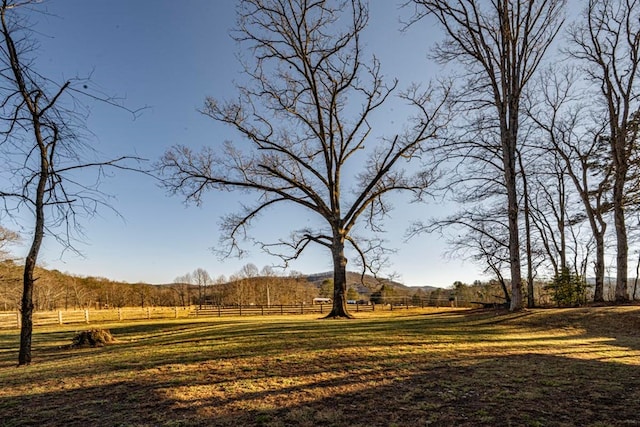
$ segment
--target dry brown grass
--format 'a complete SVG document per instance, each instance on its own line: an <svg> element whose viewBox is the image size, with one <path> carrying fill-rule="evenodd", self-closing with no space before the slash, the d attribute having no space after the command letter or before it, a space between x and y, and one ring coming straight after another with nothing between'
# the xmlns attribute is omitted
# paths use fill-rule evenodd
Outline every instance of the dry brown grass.
<svg viewBox="0 0 640 427"><path fill-rule="evenodd" d="M160 321L100 325L111 330L118 343L104 348L71 349L67 346L75 331L68 327L38 329L34 339L34 365L16 369L17 332L0 332L0 426L83 426L87 425L162 426L422 426L426 425L487 426L599 426L638 425L640 421L640 307L560 310L535 310L515 314L490 311L436 310L363 313L352 321L320 320L310 316Z"/></svg>

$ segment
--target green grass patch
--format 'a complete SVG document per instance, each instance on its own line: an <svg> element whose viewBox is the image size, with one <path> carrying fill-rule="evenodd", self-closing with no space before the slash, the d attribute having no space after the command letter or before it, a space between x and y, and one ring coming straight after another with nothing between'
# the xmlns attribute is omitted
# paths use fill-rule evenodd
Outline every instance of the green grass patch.
<svg viewBox="0 0 640 427"><path fill-rule="evenodd" d="M640 414L640 308L636 307L557 310L534 310L515 314L490 311L433 310L362 313L354 320L319 320L313 316L260 317L162 320L96 325L110 330L117 341L104 347L70 348L71 340L80 330L69 326L39 328L34 332L33 365L17 368L18 331L0 331L0 426L75 426L98 425L133 426L351 426L493 425L596 426L637 425Z"/></svg>

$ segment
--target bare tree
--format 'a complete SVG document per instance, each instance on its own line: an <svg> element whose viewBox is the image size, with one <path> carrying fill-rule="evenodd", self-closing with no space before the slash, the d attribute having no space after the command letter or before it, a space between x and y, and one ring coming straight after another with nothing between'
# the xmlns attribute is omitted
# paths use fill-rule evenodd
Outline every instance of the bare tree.
<svg viewBox="0 0 640 427"><path fill-rule="evenodd" d="M6 260L9 254L8 247L21 241L21 236L17 233L2 226L0 226L0 260Z"/></svg>
<svg viewBox="0 0 640 427"><path fill-rule="evenodd" d="M427 142L435 137L443 124L439 114L442 103L435 102L435 92L414 87L403 94L404 100L416 108L417 116L403 132L391 138L377 141L371 136L373 116L391 95L398 83L385 84L378 59L364 59L361 34L368 22L368 9L361 0L307 2L303 0L241 0L238 6L238 27L235 37L252 55L243 67L249 83L237 87L239 95L236 101L222 102L208 97L203 111L205 115L238 131L246 142L231 142L195 153L186 146L176 146L166 152L161 162L166 188L198 203L207 190L245 191L256 195L257 203L224 220L223 243L228 255L241 252L238 245L253 220L269 208L291 203L318 217L325 226L295 230L288 239L262 244L263 249L282 258L286 264L297 257L313 242L330 250L334 267L334 305L329 317L351 317L346 306L346 267L345 244L354 249L365 268L369 270L385 249L378 238L357 238L352 231L359 222L370 236L381 231L381 222L391 208L386 197L389 193L406 192L418 199L424 197L435 178L433 165L425 151Z"/></svg>
<svg viewBox="0 0 640 427"><path fill-rule="evenodd" d="M268 308L271 304L272 299L271 295L273 291L274 286L277 282L277 275L273 268L267 265L263 267L260 273L264 280L264 303Z"/></svg>
<svg viewBox="0 0 640 427"><path fill-rule="evenodd" d="M565 175L566 171L557 162L546 165L549 169L545 172L540 171L535 181L535 196L531 201L531 207L533 222L552 267L555 277L567 268L567 238L568 214L567 210L568 196L566 189Z"/></svg>
<svg viewBox="0 0 640 427"><path fill-rule="evenodd" d="M627 283L628 277L628 242L625 218L625 189L632 147L630 139L630 124L633 114L637 108L637 81L640 62L640 0L589 0L584 15L584 20L573 26L569 32L574 45L570 53L581 62L587 76L592 82L600 95L602 109L608 124L607 135L602 135L608 142L613 170L612 198L617 244L616 264L617 274L615 301L624 302L629 300Z"/></svg>
<svg viewBox="0 0 640 427"><path fill-rule="evenodd" d="M175 278L171 287L179 298L180 305L184 308L191 305L191 287L194 282L194 276L190 273L186 273L185 275L179 276Z"/></svg>
<svg viewBox="0 0 640 427"><path fill-rule="evenodd" d="M523 306L518 215L519 211L516 156L519 142L518 134L521 117L520 104L524 91L563 22L562 11L566 0L543 0L539 1L521 0L498 0L487 2L476 0L411 0L407 3L415 5L415 11L410 25L429 17L434 17L445 31L447 37L434 51L436 58L445 63L458 62L465 68L466 73L460 77L465 81L457 99L466 110L485 111L490 108L497 119L494 125L499 134L500 150L497 154L501 162L508 209L507 214L508 219L511 284L511 310L519 310Z"/></svg>
<svg viewBox="0 0 640 427"><path fill-rule="evenodd" d="M504 209L500 204L488 209L486 204L458 212L446 218L437 220L427 225L417 223L410 232L414 233L431 232L437 232L447 239L450 249L448 254L452 256L463 256L483 266L485 272L496 277L501 286L506 303L510 305L511 297L504 275L504 271L509 261L508 229L502 218L504 218Z"/></svg>
<svg viewBox="0 0 640 427"><path fill-rule="evenodd" d="M246 263L236 275L238 284L238 291L241 295L239 298L240 305L247 303L251 304L251 303L255 304L257 299L256 285L257 279L259 275L259 271L256 265L252 263Z"/></svg>
<svg viewBox="0 0 640 427"><path fill-rule="evenodd" d="M534 280L535 274L533 263L534 263L533 238L532 216L531 209L531 186L528 174L529 168L525 168L525 155L522 149L517 149L517 158L519 167L522 186L522 195L525 230L525 254L527 265L527 308L535 308Z"/></svg>
<svg viewBox="0 0 640 427"><path fill-rule="evenodd" d="M151 300L153 293L153 289L150 285L142 283L137 283L130 286L132 298L128 303L132 306L139 304L141 308L145 308L146 305L149 305L149 301Z"/></svg>
<svg viewBox="0 0 640 427"><path fill-rule="evenodd" d="M20 235L4 227L0 226L0 285L0 303L4 311L10 309L14 310L18 307L19 297L19 287L20 281L18 276L12 272L13 261L10 257L8 247L20 241Z"/></svg>
<svg viewBox="0 0 640 427"><path fill-rule="evenodd" d="M559 177L563 175L569 177L582 203L583 215L589 224L596 250L594 266L595 279L594 302L604 302L605 252L606 214L611 211L610 193L612 169L609 165L607 145L601 137L606 126L606 122L597 120L598 115L589 110L590 102L582 97L576 72L572 69L549 69L540 76L537 86L536 96L526 108L528 116L542 132L538 143L542 153L553 157L552 163L561 162L560 171L555 176ZM563 269L556 266L556 274ZM575 217L570 220L575 223L579 218Z"/></svg>
<svg viewBox="0 0 640 427"><path fill-rule="evenodd" d="M1 131L0 150L6 168L2 172L6 188L0 189L0 196L4 202L4 213L11 215L27 210L33 214L33 233L29 251L25 261L21 307L21 328L19 365L31 363L32 314L34 309L33 295L36 278L34 274L41 245L46 234L56 237L66 248L73 248L73 231L79 231L79 217L93 215L99 207L109 206L106 197L98 188L106 167L126 168L126 157L103 161L90 158L95 152L82 137L81 131L85 116L79 96L86 92L86 81L71 80L58 84L36 72L34 59L38 47L28 23L19 13L21 8L28 8L38 2L29 0L21 1L3 0L0 4L0 97L0 119L4 127ZM95 170L98 177L88 183L80 176L86 168Z"/></svg>
<svg viewBox="0 0 640 427"><path fill-rule="evenodd" d="M209 274L205 269L201 268L197 268L192 274L192 279L194 283L198 286L198 304L201 309L204 302L207 297L207 288L212 284L212 280Z"/></svg>

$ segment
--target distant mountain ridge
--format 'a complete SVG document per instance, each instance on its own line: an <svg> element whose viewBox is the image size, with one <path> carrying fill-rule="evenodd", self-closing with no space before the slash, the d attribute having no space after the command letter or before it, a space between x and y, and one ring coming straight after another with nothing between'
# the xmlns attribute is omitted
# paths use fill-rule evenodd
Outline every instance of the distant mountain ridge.
<svg viewBox="0 0 640 427"><path fill-rule="evenodd" d="M421 286L417 287L405 285L399 282L385 278L374 277L373 275L365 274L364 277L359 273L347 271L347 285L355 288L357 292L363 295L369 295L378 290L382 285L389 286L395 289L407 292L414 291L420 289L426 292L434 291L441 288L433 286ZM333 279L333 272L324 272L322 273L317 273L305 276L308 282L320 287L324 281Z"/></svg>

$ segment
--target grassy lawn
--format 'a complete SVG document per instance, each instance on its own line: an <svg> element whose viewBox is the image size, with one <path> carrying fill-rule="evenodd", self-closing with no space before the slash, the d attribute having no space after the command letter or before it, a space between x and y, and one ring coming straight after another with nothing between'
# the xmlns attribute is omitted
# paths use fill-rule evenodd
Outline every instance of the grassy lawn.
<svg viewBox="0 0 640 427"><path fill-rule="evenodd" d="M425 426L607 426L640 425L640 307L602 308L561 310L534 310L516 314L457 310L431 310L360 313L358 319L349 321L319 320L312 316L187 319L104 324L119 342L102 348L69 349L72 337L83 325L38 328L34 336L34 364L17 369L18 331L0 331L0 426Z"/></svg>

